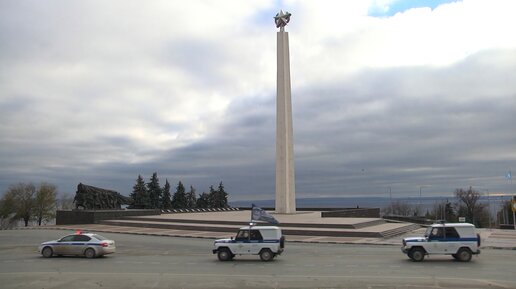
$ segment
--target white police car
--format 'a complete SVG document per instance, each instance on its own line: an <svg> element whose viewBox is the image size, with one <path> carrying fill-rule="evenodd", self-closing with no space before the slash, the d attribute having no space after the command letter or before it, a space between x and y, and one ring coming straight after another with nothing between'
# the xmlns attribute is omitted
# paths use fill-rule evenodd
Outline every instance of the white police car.
<svg viewBox="0 0 516 289"><path fill-rule="evenodd" d="M467 223L438 223L430 226L426 231L424 237L417 237L403 238L401 251L414 261L418 262L423 260L426 255L451 255L455 260L466 262L470 261L473 255L480 254L480 236L476 233L474 225Z"/></svg>
<svg viewBox="0 0 516 289"><path fill-rule="evenodd" d="M237 255L259 255L262 261L270 261L275 257L283 252L285 239L282 235L281 228L274 226L247 226L239 229L239 230L235 238L215 240L214 245L213 254L217 254L219 261L225 261L232 260Z"/></svg>
<svg viewBox="0 0 516 289"><path fill-rule="evenodd" d="M81 255L89 258L93 258L104 255L114 253L116 250L115 241L106 238L100 235L91 233L83 233L77 230L76 234L67 235L59 239L41 243L37 251L41 253L43 257L48 258L57 255Z"/></svg>

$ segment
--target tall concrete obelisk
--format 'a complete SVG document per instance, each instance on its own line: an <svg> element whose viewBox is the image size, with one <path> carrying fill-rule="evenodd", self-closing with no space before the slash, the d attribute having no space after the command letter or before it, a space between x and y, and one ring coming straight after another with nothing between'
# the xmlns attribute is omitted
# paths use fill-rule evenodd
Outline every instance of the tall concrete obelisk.
<svg viewBox="0 0 516 289"><path fill-rule="evenodd" d="M276 192L275 209L276 213L280 213L287 214L296 212L295 185L293 138L292 111L291 96L289 49L288 32L284 32L284 28L290 20L291 13L281 11L274 17L276 25L280 30L277 34L277 109L276 148Z"/></svg>

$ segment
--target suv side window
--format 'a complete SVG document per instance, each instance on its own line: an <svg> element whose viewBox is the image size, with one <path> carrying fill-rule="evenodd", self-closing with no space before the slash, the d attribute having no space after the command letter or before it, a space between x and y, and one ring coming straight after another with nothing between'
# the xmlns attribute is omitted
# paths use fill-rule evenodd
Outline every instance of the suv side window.
<svg viewBox="0 0 516 289"><path fill-rule="evenodd" d="M460 237L458 233L454 227L446 227L445 230L446 238L458 238Z"/></svg>
<svg viewBox="0 0 516 289"><path fill-rule="evenodd" d="M249 239L249 230L240 230L237 234L236 238L234 239L237 241L245 241Z"/></svg>
<svg viewBox="0 0 516 289"><path fill-rule="evenodd" d="M442 227L437 227L433 228L430 235L430 239L440 239L444 238L444 231Z"/></svg>
<svg viewBox="0 0 516 289"><path fill-rule="evenodd" d="M263 238L259 230L252 230L250 236L250 240L261 241L263 240Z"/></svg>

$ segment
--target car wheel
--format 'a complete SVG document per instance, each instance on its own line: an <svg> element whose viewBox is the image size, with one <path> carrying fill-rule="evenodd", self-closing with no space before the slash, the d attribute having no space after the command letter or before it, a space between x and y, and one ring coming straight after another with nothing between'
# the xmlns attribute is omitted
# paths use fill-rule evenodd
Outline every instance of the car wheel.
<svg viewBox="0 0 516 289"><path fill-rule="evenodd" d="M472 256L472 254L470 250L466 248L461 248L457 253L458 260L462 262L468 262L471 260Z"/></svg>
<svg viewBox="0 0 516 289"><path fill-rule="evenodd" d="M42 256L46 258L49 258L53 256L53 251L51 247L44 247L42 251Z"/></svg>
<svg viewBox="0 0 516 289"><path fill-rule="evenodd" d="M228 249L220 249L217 255L219 260L222 261L228 261L232 259L232 255L229 251Z"/></svg>
<svg viewBox="0 0 516 289"><path fill-rule="evenodd" d="M262 261L270 261L274 258L274 254L272 253L270 249L263 249L260 253L260 257Z"/></svg>
<svg viewBox="0 0 516 289"><path fill-rule="evenodd" d="M409 256L413 261L418 262L423 261L425 256L425 253L423 249L419 248L415 248L410 252Z"/></svg>
<svg viewBox="0 0 516 289"><path fill-rule="evenodd" d="M96 254L94 249L90 248L89 248L85 250L84 254L86 257L87 258L95 258Z"/></svg>
<svg viewBox="0 0 516 289"><path fill-rule="evenodd" d="M456 260L458 260L458 255L456 254L452 254L452 257Z"/></svg>

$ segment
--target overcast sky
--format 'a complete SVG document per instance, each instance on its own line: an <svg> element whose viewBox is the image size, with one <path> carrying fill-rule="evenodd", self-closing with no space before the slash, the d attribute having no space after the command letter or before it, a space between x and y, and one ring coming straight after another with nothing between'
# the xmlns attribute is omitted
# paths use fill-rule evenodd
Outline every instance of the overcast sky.
<svg viewBox="0 0 516 289"><path fill-rule="evenodd" d="M297 197L387 196L390 187L393 197L418 195L421 187L424 195L451 195L455 189L472 186L481 192L508 193L516 191L506 176L516 165L516 1L415 1L411 0L297 1L233 0L207 1L1 0L0 5L0 194L18 182L48 182L56 184L60 192L73 194L79 182L129 194L139 173L147 180L157 171L162 186L167 178L173 187L180 181L202 192L222 181L232 200L274 199L275 167L276 29L273 18L280 9L293 13L288 27L290 46L296 185Z"/></svg>

